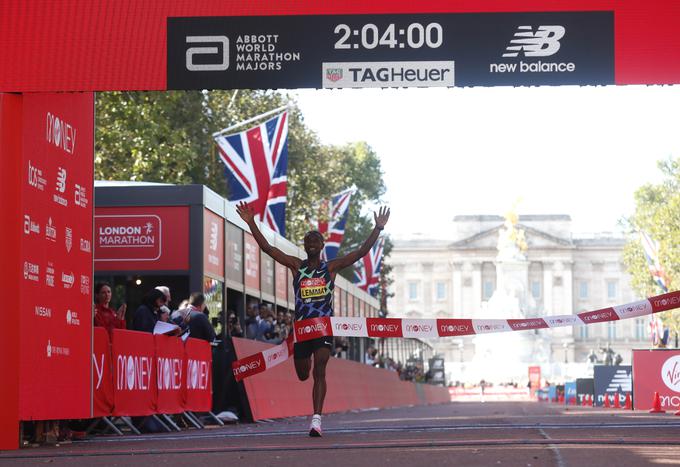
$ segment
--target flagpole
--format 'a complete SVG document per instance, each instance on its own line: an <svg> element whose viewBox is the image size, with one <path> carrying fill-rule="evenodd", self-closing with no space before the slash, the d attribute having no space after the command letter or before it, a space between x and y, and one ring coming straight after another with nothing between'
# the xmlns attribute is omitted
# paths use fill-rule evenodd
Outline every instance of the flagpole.
<svg viewBox="0 0 680 467"><path fill-rule="evenodd" d="M261 114L241 122L228 127L212 134L213 137L216 137L220 135L233 130L244 125L246 125L260 119L285 110L289 108L288 104L285 105L270 111Z"/></svg>

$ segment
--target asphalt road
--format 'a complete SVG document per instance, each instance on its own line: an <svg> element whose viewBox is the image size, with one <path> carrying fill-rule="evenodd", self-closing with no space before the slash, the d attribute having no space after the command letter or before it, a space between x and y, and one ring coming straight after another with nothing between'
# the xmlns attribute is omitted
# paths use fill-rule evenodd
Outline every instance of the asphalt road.
<svg viewBox="0 0 680 467"><path fill-rule="evenodd" d="M307 434L308 420L303 417L169 434L115 437L99 436L83 441L51 447L29 447L17 451L0 453L0 465L101 466L144 466L227 465L262 466L317 465L322 467L455 465L460 466L518 466L527 467L550 466L607 466L680 465L680 418L669 414L652 414L619 410L572 407L533 402L470 402L421 407L412 407L334 414L323 417L323 438L309 438Z"/></svg>

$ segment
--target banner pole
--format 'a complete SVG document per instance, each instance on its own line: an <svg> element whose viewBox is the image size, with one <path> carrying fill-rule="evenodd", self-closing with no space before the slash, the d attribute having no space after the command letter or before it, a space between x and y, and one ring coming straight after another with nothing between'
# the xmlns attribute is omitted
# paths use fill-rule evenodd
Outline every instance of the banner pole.
<svg viewBox="0 0 680 467"><path fill-rule="evenodd" d="M281 112L289 108L288 104L277 108L267 112L263 113L251 118L236 124L230 126L224 129L219 131L212 134L213 138L223 134L233 130L244 125L251 123L265 117L272 115L276 113Z"/></svg>

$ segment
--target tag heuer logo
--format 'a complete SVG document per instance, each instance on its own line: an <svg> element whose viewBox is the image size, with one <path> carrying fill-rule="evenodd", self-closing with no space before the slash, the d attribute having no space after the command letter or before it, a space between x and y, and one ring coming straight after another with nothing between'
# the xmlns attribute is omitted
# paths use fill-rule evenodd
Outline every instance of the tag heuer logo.
<svg viewBox="0 0 680 467"><path fill-rule="evenodd" d="M343 72L342 68L329 68L327 69L326 70L326 78L332 82L336 82L343 78Z"/></svg>

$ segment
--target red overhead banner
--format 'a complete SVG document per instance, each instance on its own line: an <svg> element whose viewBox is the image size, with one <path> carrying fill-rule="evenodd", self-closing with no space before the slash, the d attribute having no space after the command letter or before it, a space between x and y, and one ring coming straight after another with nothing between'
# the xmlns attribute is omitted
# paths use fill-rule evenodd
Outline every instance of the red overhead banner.
<svg viewBox="0 0 680 467"><path fill-rule="evenodd" d="M23 96L22 138L21 205L22 224L14 227L21 229L21 285L18 293L21 302L17 318L20 322L20 417L25 420L39 419L88 418L91 413L92 265L93 146L94 128L94 99L91 93L31 94ZM49 391L44 385L49 381Z"/></svg>
<svg viewBox="0 0 680 467"><path fill-rule="evenodd" d="M212 378L211 374L212 354L212 350L209 343L200 339L188 338L184 347L184 386L185 390L184 403L185 410L200 412L210 411L212 406Z"/></svg>
<svg viewBox="0 0 680 467"><path fill-rule="evenodd" d="M156 374L154 356L154 336L149 333L114 329L112 337L112 352L113 378L115 398L114 416L141 416L155 414L156 404Z"/></svg>
<svg viewBox="0 0 680 467"><path fill-rule="evenodd" d="M377 0L372 2L357 2L353 0L339 0L332 2L303 1L278 3L263 1L212 0L203 2L176 2L165 0L150 0L133 4L117 1L62 0L32 8L27 6L26 0L6 0L0 4L0 63L5 64L0 79L0 91L119 90L160 90L168 88L168 23L170 18L181 18L295 15L370 15L354 29L346 28L347 38L336 37L341 47L362 44L352 40L359 35L361 24L381 23L371 16L390 14L501 13L566 13L610 12L614 15L612 28L614 76L616 84L671 84L680 82L680 36L676 32L680 27L680 2L664 0L516 0L468 0L446 1ZM186 49L175 53L181 58L198 56L197 63L187 62L188 71L201 66L201 54L207 55L197 47L185 44ZM236 64L223 60L216 64L213 73L234 69ZM461 49L473 55L480 41L471 41ZM228 31L220 43L230 45ZM389 41L373 49L394 47ZM225 52L225 59L237 55L234 48L231 54Z"/></svg>
<svg viewBox="0 0 680 467"><path fill-rule="evenodd" d="M101 327L94 327L94 342L92 358L93 362L93 383L94 395L93 416L98 417L109 416L112 412L114 404L114 397L112 373L111 358L111 350L109 336L105 328Z"/></svg>
<svg viewBox="0 0 680 467"><path fill-rule="evenodd" d="M162 207L150 206L148 207L99 207L95 209L95 225L94 248L95 267L97 271L164 271L187 270L189 262L189 207Z"/></svg>

